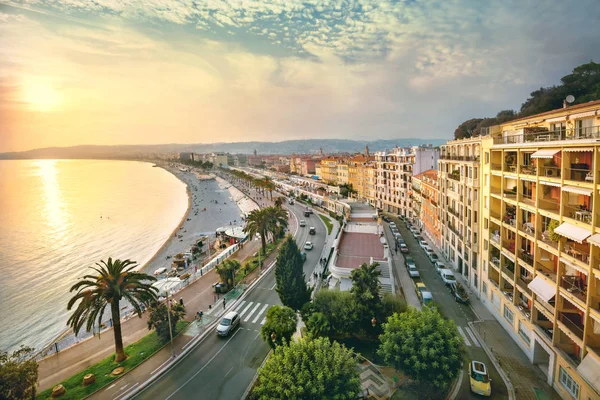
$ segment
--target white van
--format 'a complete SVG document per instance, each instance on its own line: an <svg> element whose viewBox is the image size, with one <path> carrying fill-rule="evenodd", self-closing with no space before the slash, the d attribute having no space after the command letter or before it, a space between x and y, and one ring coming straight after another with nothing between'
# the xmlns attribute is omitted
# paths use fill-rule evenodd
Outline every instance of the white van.
<svg viewBox="0 0 600 400"><path fill-rule="evenodd" d="M453 272L447 269L441 269L440 271L440 275L443 281L446 285L448 285L452 283L456 283L456 280L454 275Z"/></svg>

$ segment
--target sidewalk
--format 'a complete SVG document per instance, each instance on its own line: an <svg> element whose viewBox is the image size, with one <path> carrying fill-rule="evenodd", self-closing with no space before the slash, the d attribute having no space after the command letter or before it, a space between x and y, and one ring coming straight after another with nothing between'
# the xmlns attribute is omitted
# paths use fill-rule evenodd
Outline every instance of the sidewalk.
<svg viewBox="0 0 600 400"><path fill-rule="evenodd" d="M38 378L40 391L47 389L105 358L114 352L114 337L111 327L99 335L89 338L70 347L49 356L39 361ZM175 299L183 298L187 313L185 319L189 321L193 320L196 312L200 310L207 310L218 301L217 295L214 294L212 285L219 280L218 273L213 269L197 280L174 295ZM122 321L123 342L126 346L142 338L150 332L147 327L147 312L142 314L142 318L135 317ZM260 245L259 241L250 241L229 258L242 262L256 253Z"/></svg>
<svg viewBox="0 0 600 400"><path fill-rule="evenodd" d="M470 299L470 307L479 320L469 324L479 335L492 354L495 362L503 371L512 385L517 399L537 400L554 399L558 400L562 398L546 383L546 377L538 367L530 363L526 355L519 347L487 308L473 292L471 288L461 274L456 273L455 277L469 293ZM441 251L427 235L422 235L441 260L450 264Z"/></svg>

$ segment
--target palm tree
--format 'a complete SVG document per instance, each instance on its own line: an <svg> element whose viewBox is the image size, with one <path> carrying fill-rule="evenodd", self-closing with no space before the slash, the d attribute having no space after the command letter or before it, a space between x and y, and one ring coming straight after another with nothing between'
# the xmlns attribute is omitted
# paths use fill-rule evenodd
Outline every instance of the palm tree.
<svg viewBox="0 0 600 400"><path fill-rule="evenodd" d="M240 263L236 260L225 260L224 262L216 266L215 268L222 282L226 284L230 288L235 285L235 275L236 271L241 267Z"/></svg>
<svg viewBox="0 0 600 400"><path fill-rule="evenodd" d="M281 229L286 228L288 224L288 216L286 211L282 208L270 207L265 207L267 208L254 210L250 212L246 220L246 225L244 229L245 233L252 237L258 233L261 237L261 242L263 254L266 254L266 239L268 234L270 233L274 235Z"/></svg>
<svg viewBox="0 0 600 400"><path fill-rule="evenodd" d="M265 189L269 191L270 195L270 199L272 200L272 192L276 187L274 183L270 177L264 177L262 181L263 192L263 194Z"/></svg>
<svg viewBox="0 0 600 400"><path fill-rule="evenodd" d="M123 344L120 317L120 300L125 298L133 307L140 318L142 313L142 305L148 305L157 299L157 289L149 282L156 281L155 277L142 273L133 270L138 266L134 261L109 258L107 262L96 263L97 267L90 267L98 274L83 276L82 280L72 286L69 292L78 291L68 302L67 310L70 310L77 301L81 301L67 322L74 329L75 335L79 332L83 325L86 324L86 330L91 331L96 320L100 325L106 306L110 305L115 344L115 362L120 362L126 359Z"/></svg>
<svg viewBox="0 0 600 400"><path fill-rule="evenodd" d="M275 206L275 207L280 208L282 207L283 201L283 197L279 196L277 197L276 198L274 202Z"/></svg>

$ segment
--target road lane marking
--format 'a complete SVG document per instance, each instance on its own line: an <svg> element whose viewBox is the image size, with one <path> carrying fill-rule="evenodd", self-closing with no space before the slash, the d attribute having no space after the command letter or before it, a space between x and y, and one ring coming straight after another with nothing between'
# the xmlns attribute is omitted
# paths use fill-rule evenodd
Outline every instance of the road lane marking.
<svg viewBox="0 0 600 400"><path fill-rule="evenodd" d="M244 313L252 306L253 302L249 302L246 307L245 307L243 311L239 312L241 318L242 315L243 316Z"/></svg>
<svg viewBox="0 0 600 400"><path fill-rule="evenodd" d="M233 334L227 341L217 352L210 360L191 377L168 396L165 400L167 400L171 398L192 380L210 364L219 354L235 336L241 330L237 329Z"/></svg>
<svg viewBox="0 0 600 400"><path fill-rule="evenodd" d="M270 289L270 290L274 290L274 289L276 286L276 281L274 284Z"/></svg>
<svg viewBox="0 0 600 400"><path fill-rule="evenodd" d="M243 322L247 322L249 320L259 307L260 307L261 303L256 303L255 307L249 312L243 320Z"/></svg>
<svg viewBox="0 0 600 400"><path fill-rule="evenodd" d="M127 394L137 387L140 383L138 382L133 385L127 390L116 397L115 396L114 400L121 399L125 398Z"/></svg>
<svg viewBox="0 0 600 400"><path fill-rule="evenodd" d="M240 302L233 311L237 311L236 312L246 303L246 300L244 300Z"/></svg>
<svg viewBox="0 0 600 400"><path fill-rule="evenodd" d="M470 347L471 345L464 332L460 326L458 326L458 329L460 334L463 338L464 341L466 345Z"/></svg>
<svg viewBox="0 0 600 400"><path fill-rule="evenodd" d="M231 367L229 371L226 373L224 377L225 377L232 371L234 367Z"/></svg>
<svg viewBox="0 0 600 400"><path fill-rule="evenodd" d="M158 367L154 370L152 371L150 375L154 375L153 374L167 363L173 360L170 358L169 358ZM188 342L188 343L192 343L190 342L192 341Z"/></svg>
<svg viewBox="0 0 600 400"><path fill-rule="evenodd" d="M261 315L263 314L269 305L267 304L265 304L261 310L256 315L252 322L252 323L256 323Z"/></svg>
<svg viewBox="0 0 600 400"><path fill-rule="evenodd" d="M115 385L116 387L116 383L113 384L106 389L106 391L112 389Z"/></svg>
<svg viewBox="0 0 600 400"><path fill-rule="evenodd" d="M260 325L264 325L266 321L266 317L264 318L263 319L260 324Z"/></svg>
<svg viewBox="0 0 600 400"><path fill-rule="evenodd" d="M469 334L469 336L471 339L474 345L478 347L482 347L481 346L470 329L469 327L465 327L465 331Z"/></svg>

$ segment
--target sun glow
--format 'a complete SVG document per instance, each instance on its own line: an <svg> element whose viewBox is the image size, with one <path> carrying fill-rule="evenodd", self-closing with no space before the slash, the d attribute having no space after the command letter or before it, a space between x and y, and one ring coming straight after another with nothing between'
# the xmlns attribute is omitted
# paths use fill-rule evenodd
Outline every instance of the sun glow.
<svg viewBox="0 0 600 400"><path fill-rule="evenodd" d="M57 110L62 103L62 94L51 86L49 83L32 80L25 83L23 87L23 101L31 106L34 110L44 112L49 112Z"/></svg>

